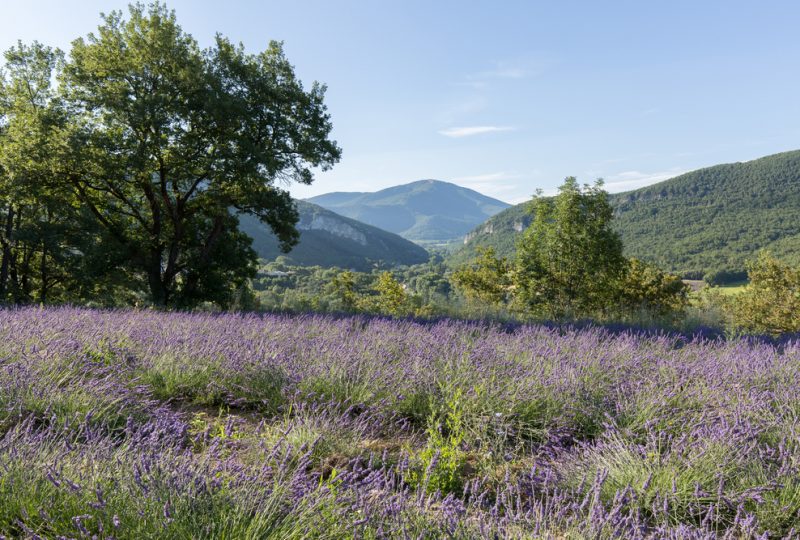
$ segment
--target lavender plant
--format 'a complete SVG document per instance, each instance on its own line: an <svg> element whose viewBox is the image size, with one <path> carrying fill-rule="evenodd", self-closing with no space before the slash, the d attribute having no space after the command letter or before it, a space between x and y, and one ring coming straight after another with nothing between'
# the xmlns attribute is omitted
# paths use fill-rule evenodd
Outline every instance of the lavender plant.
<svg viewBox="0 0 800 540"><path fill-rule="evenodd" d="M171 313L27 308L0 311L0 535L9 538L788 538L800 536L800 343L788 338L778 342L686 336L586 327L502 326L444 320L426 324L382 318Z"/></svg>

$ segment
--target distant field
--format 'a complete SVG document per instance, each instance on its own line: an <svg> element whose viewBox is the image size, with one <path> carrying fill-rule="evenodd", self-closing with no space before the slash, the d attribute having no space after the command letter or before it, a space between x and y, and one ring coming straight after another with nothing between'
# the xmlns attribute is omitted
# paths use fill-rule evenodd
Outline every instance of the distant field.
<svg viewBox="0 0 800 540"><path fill-rule="evenodd" d="M796 436L800 403L800 342L776 346L751 340L721 341L586 328L510 327L447 321L425 324L364 317L195 315L150 312L31 308L1 312L0 322L0 534L12 538L427 538L718 538L785 537L800 527L800 442Z"/></svg>
<svg viewBox="0 0 800 540"><path fill-rule="evenodd" d="M717 289L723 294L727 296L734 295L744 290L748 282L741 282L737 283L714 287ZM689 286L694 292L700 291L708 286L704 280L683 280L683 282Z"/></svg>
<svg viewBox="0 0 800 540"><path fill-rule="evenodd" d="M720 286L719 289L721 293L727 296L731 296L739 293L743 291L747 285L745 281L744 283L740 283Z"/></svg>
<svg viewBox="0 0 800 540"><path fill-rule="evenodd" d="M696 292L706 287L707 285L705 281L701 280L686 280L685 278L682 282L690 287L692 291Z"/></svg>

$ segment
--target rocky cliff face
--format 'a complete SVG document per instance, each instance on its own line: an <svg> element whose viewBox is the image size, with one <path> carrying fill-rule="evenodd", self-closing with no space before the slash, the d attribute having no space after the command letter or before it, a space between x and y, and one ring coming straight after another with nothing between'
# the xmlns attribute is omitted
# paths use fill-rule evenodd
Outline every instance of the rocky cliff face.
<svg viewBox="0 0 800 540"><path fill-rule="evenodd" d="M496 231L495 223L491 219L485 223L485 224L469 233L465 236L463 242L465 245L470 243L477 237L493 235ZM514 220L512 227L515 232L519 233L525 230L530 225L531 219L529 216L524 218ZM500 228L499 226L500 232L504 232L501 225Z"/></svg>
<svg viewBox="0 0 800 540"><path fill-rule="evenodd" d="M329 216L316 214L310 217L312 219L301 219L297 226L298 230L322 230L334 235L354 241L363 246L367 246L367 239L365 234L354 227L338 219Z"/></svg>
<svg viewBox="0 0 800 540"><path fill-rule="evenodd" d="M289 265L349 268L361 271L370 271L378 262L390 266L419 264L428 261L429 255L425 249L397 235L334 213L316 205L302 201L296 201L299 218L296 227L300 234L299 242L287 253L282 252L277 238L269 228L253 216L240 215L240 229L253 239L253 248L261 259L272 261L279 257L286 257Z"/></svg>
<svg viewBox="0 0 800 540"><path fill-rule="evenodd" d="M480 235L488 235L493 234L494 230L494 226L493 222L489 221L480 228L469 233L464 237L463 243L467 244L473 240L476 237Z"/></svg>

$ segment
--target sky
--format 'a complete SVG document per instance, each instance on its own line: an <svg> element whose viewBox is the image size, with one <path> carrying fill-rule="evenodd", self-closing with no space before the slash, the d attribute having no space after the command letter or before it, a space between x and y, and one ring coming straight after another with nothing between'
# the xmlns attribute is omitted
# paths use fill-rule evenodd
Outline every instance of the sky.
<svg viewBox="0 0 800 540"><path fill-rule="evenodd" d="M709 165L747 160L800 147L800 41L797 37L800 1L673 0L669 2L614 1L350 0L169 0L181 26L203 46L209 46L218 31L254 52L265 49L270 40L281 40L300 78L309 85L316 80L328 85L326 100L334 127L332 136L343 149L342 160L329 171L317 173L312 186L287 185L294 196L303 198L334 191L372 191L429 177L452 182L510 203L523 202L539 189L552 194L567 175L586 183L602 177L609 192L627 191ZM126 1L72 0L0 0L0 49L35 40L67 50L71 41L96 29L100 13L126 8Z"/></svg>

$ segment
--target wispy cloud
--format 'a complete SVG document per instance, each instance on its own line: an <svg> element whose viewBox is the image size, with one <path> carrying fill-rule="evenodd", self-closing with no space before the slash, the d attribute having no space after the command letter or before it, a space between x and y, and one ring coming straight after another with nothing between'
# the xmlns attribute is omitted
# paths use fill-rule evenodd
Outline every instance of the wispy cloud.
<svg viewBox="0 0 800 540"><path fill-rule="evenodd" d="M528 75L528 71L520 65L515 65L505 62L501 62L496 65L495 69L479 72L468 77L469 80L504 79L523 79Z"/></svg>
<svg viewBox="0 0 800 540"><path fill-rule="evenodd" d="M550 67L557 61L549 54L540 53L526 55L508 60L502 60L495 62L492 68L474 73L467 76L467 83L477 83L484 81L502 79L523 79L539 75Z"/></svg>
<svg viewBox="0 0 800 540"><path fill-rule="evenodd" d="M447 137L455 138L459 138L498 132L513 131L515 128L508 126L465 126L463 127L454 127L441 130L438 133Z"/></svg>
<svg viewBox="0 0 800 540"><path fill-rule="evenodd" d="M486 96L478 94L466 96L452 101L446 105L436 117L436 121L441 125L454 124L464 122L464 118L467 118L482 112L488 107L488 100Z"/></svg>
<svg viewBox="0 0 800 540"><path fill-rule="evenodd" d="M545 53L523 55L512 59L495 61L485 69L466 74L464 79L454 84L480 91L484 91L499 84L510 83L538 76L555 64L556 60L553 56Z"/></svg>
<svg viewBox="0 0 800 540"><path fill-rule="evenodd" d="M639 171L626 171L607 177L604 187L608 192L613 193L627 191L654 184L674 177L689 171L685 169L676 167L668 170L648 173Z"/></svg>
<svg viewBox="0 0 800 540"><path fill-rule="evenodd" d="M496 82L502 80L517 80L526 78L528 73L523 67L507 65L499 66L495 69L479 72L467 75L463 81L456 84L479 90L484 90L489 88L491 82Z"/></svg>

